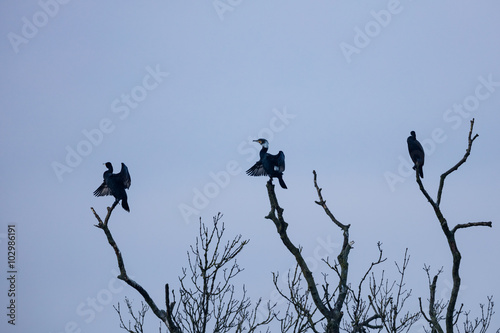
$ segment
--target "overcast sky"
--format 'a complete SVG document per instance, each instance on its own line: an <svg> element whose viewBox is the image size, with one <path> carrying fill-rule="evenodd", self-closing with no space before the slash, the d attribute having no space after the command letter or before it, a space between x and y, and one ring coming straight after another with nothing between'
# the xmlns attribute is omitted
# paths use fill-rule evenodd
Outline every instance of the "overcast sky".
<svg viewBox="0 0 500 333"><path fill-rule="evenodd" d="M394 261L400 261L407 247L411 256L407 283L414 293L407 310L417 310L419 296L426 300L428 293L424 264L431 265L433 273L443 267L437 295L447 297L451 289L451 256L437 219L416 185L405 142L412 129L426 150L424 184L434 198L440 176L465 154L470 119L474 116L477 134L469 161L447 179L441 207L451 226L472 221L493 221L493 228L476 228L457 231L457 241L462 254L462 287L459 300L476 315L489 294L500 298L498 257L500 253L499 169L500 82L499 5L497 1L315 1L247 1L239 0L195 1L92 1L44 0L3 2L0 6L1 123L0 244L1 332L120 332L112 305L128 297L139 307L142 297L116 279L116 259L101 230L96 228L91 206L103 216L113 197L93 197L92 192L101 184L104 162L127 163L132 180L129 196L130 214L118 206L109 225L123 254L129 273L162 305L164 283L178 288L178 277L187 263L185 254L197 235L199 217L208 224L218 212L223 212L228 238L240 234L251 240L238 261L245 270L235 282L239 288L244 282L251 297L276 300L271 272L285 274L295 263L280 241L272 222L263 218L270 211L264 177L250 178L244 173L258 158L259 145L250 141L262 137L269 139L271 154L283 150L287 158L284 179L289 189L276 188L292 241L303 247L303 253L319 283L327 270L320 259L338 256L342 235L315 203L312 170L316 170L327 204L341 222L351 225L350 238L356 242L350 256L350 281L355 285L364 271L377 256L376 243L381 241L388 261L379 269L396 278ZM16 225L16 327L7 323L9 280L7 246L8 225ZM150 313L147 329L157 332L158 320ZM500 311L498 307L493 327L500 328Z"/></svg>

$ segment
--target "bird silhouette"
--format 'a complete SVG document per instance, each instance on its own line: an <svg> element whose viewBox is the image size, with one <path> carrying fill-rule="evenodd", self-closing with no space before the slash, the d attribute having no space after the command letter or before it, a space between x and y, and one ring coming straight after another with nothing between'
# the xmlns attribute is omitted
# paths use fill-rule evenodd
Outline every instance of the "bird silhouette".
<svg viewBox="0 0 500 333"><path fill-rule="evenodd" d="M129 174L128 169L124 163L121 163L121 169L120 173L113 174L113 168L112 163L108 162L104 165L109 169L105 171L103 175L103 183L92 193L96 196L100 196L113 195L115 198L114 206L116 204L121 200L123 209L130 212L129 206L127 200L127 195L125 189L129 188L131 184L131 179Z"/></svg>
<svg viewBox="0 0 500 333"><path fill-rule="evenodd" d="M420 142L416 138L416 134L414 130L410 132L411 135L407 138L408 150L411 158L414 163L413 170L417 170L421 178L424 178L423 169L424 162L425 156L424 150Z"/></svg>
<svg viewBox="0 0 500 333"><path fill-rule="evenodd" d="M288 189L282 177L283 173L285 169L285 154L281 151L276 155L272 155L267 153L269 146L268 140L260 138L252 141L259 143L262 147L260 151L260 160L257 162L250 168L246 171L247 175L252 176L266 176L266 175L270 177L270 182L272 182L273 178L278 178L281 188Z"/></svg>

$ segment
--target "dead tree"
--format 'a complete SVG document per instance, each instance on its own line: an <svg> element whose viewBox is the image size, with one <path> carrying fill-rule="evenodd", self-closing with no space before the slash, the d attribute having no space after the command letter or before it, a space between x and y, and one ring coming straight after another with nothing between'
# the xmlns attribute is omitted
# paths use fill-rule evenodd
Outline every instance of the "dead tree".
<svg viewBox="0 0 500 333"><path fill-rule="evenodd" d="M165 284L165 309L160 309L148 292L138 283L130 278L127 273L122 254L109 228L109 220L117 203L107 208L107 214L104 220L91 208L98 222L96 226L104 232L110 245L115 253L120 273L118 279L122 280L138 292L143 298L145 303L135 315L130 302L126 298L126 304L133 323L125 324L119 306L115 307L120 319L120 327L131 333L143 333L144 317L148 308L165 324L168 332L173 333L205 333L210 331L219 333L228 332L253 332L262 326L266 326L275 318L274 305L267 303L265 319L257 316L261 303L261 299L253 305L246 295L246 291L243 286L242 296L238 297L234 286L230 281L243 270L236 263L235 258L242 250L249 240L242 240L241 234L223 244L224 224L219 223L222 217L220 213L214 217L212 229L207 227L200 221L199 235L196 240L195 246L191 246L188 256L189 268L183 270L183 274L180 278L179 302L176 302L174 292L170 290L169 284Z"/></svg>
<svg viewBox="0 0 500 333"><path fill-rule="evenodd" d="M289 297L278 288L282 296L285 296L295 309L297 317L291 323L299 327L293 332L302 332L308 329L319 333L318 323L322 323L325 333L339 333L344 313L342 309L345 304L350 288L348 284L348 272L349 268L348 257L353 244L349 239L349 224L344 224L337 220L328 207L322 195L322 190L317 183L317 174L313 170L314 183L319 199L316 203L323 208L326 214L335 225L342 230L343 238L342 247L335 263L331 264L326 260L326 264L338 275L338 282L333 292L324 274L324 282L321 286L321 292L318 288L318 285L303 256L299 247L295 246L288 236L287 231L288 225L283 218L283 209L279 205L274 189L274 185L268 181L267 186L271 209L266 218L272 220L283 244L294 257L301 274L307 285L305 295L300 296L300 283L301 279L296 270L291 280L289 279ZM380 317L376 314L356 324L359 329L370 328L373 321ZM314 316L317 311L320 318L315 320ZM300 322L299 316L303 316L306 320ZM313 305L308 304L309 296Z"/></svg>
<svg viewBox="0 0 500 333"><path fill-rule="evenodd" d="M458 224L450 229L448 223L441 210L440 206L446 177L456 170L466 162L471 152L472 144L478 136L478 134L473 135L474 118L470 122L470 130L468 136L468 145L465 153L461 160L448 170L441 175L436 200L431 197L426 190L417 171L416 174L416 181L421 191L432 207L442 230L448 243L452 256L452 276L453 284L451 294L446 306L446 312L444 316L445 322L445 331L440 324L439 308L444 305L438 302L435 298L436 285L439 273L431 280L429 275L429 285L430 289L429 308L427 314L422 308L422 303L420 298L420 306L421 312L430 325L433 332L445 333L452 333L461 313L461 308L457 311L456 309L458 296L461 282L460 273L461 254L456 243L455 235L458 230L471 227L482 226L492 227L492 222L470 222L463 224Z"/></svg>

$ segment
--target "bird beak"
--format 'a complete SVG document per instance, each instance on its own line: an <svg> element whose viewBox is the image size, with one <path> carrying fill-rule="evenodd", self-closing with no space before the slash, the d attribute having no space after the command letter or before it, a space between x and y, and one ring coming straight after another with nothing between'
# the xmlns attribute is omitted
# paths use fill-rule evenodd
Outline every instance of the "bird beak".
<svg viewBox="0 0 500 333"><path fill-rule="evenodd" d="M256 142L261 143L260 140L253 140L253 142Z"/></svg>

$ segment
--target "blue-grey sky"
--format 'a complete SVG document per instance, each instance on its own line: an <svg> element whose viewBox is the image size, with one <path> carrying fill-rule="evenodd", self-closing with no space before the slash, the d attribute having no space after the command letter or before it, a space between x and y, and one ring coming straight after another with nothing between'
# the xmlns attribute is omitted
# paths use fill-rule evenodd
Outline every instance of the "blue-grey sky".
<svg viewBox="0 0 500 333"><path fill-rule="evenodd" d="M264 178L250 178L243 172L257 160L258 145L250 141L261 136L270 139L270 153L285 152L287 190L276 188L292 240L301 247L319 283L327 270L320 259L337 256L342 235L316 204L311 171L315 169L329 207L341 222L352 225L350 235L355 244L350 257L350 279L354 285L377 255L376 244L381 241L388 259L382 268L396 277L393 262L402 259L406 247L411 255L407 284L414 293L407 310L417 310L418 298L429 295L423 264L445 269L438 284L438 296L448 296L451 289L450 252L433 211L419 190L409 166L406 139L412 129L427 151L424 184L434 198L440 175L457 162L465 152L470 118L476 118L475 132L479 133L468 162L447 179L441 207L450 224L493 220L494 228L474 228L456 232L463 258L461 302L476 315L489 294L500 298L498 257L500 253L499 166L500 84L499 3L495 1L372 1L363 3L348 1L149 1L144 2L43 0L0 4L0 82L2 119L0 123L1 185L0 267L7 278L7 227L16 225L16 326L7 324L8 280L0 281L1 332L119 332L118 319L111 305L128 297L139 307L141 296L117 280L115 257L89 208L104 214L113 197L95 198L91 193L101 184L104 162L127 163L133 180L129 193L130 214L117 206L110 226L122 251L129 272L162 305L164 282L176 288L183 267L187 265L185 254L197 235L199 217L209 224L216 212L223 212L228 237L240 234L251 240L238 262L245 270L236 282L239 287L245 283L251 297L276 300L271 272L285 274L294 264L270 221L263 218L270 211ZM157 320L150 314L148 330L157 330ZM500 313L494 317L494 329L500 327Z"/></svg>

